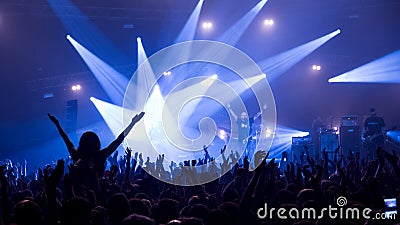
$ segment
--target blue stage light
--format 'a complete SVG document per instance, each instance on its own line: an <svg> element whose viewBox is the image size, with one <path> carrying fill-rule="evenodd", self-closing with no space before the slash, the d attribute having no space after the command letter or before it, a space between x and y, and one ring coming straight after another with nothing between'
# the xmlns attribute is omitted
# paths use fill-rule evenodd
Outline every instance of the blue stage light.
<svg viewBox="0 0 400 225"><path fill-rule="evenodd" d="M73 46L85 62L104 90L110 98L114 104L122 104L123 99L125 90L128 84L128 79L103 61L98 57L92 53L70 36L68 39ZM75 89L79 89L76 86Z"/></svg>
<svg viewBox="0 0 400 225"><path fill-rule="evenodd" d="M371 83L400 83L400 75L399 77L400 69L400 49L394 52L373 61L352 70L332 78L327 81L330 83L342 82Z"/></svg>
<svg viewBox="0 0 400 225"><path fill-rule="evenodd" d="M268 75L267 78L269 82L270 82L277 78L283 74L300 61L331 39L340 33L339 29L315 40L309 42L297 47L262 61L258 63L261 69Z"/></svg>
<svg viewBox="0 0 400 225"><path fill-rule="evenodd" d="M183 27L175 41L175 43L187 41L190 41L194 39L195 33L196 31L199 18L199 17L204 0L200 0L190 16Z"/></svg>
<svg viewBox="0 0 400 225"><path fill-rule="evenodd" d="M245 32L250 25L251 23L263 7L267 2L267 0L262 0L247 13L238 21L227 30L218 40L221 42L229 44L234 46L239 40ZM204 23L203 26L204 28Z"/></svg>

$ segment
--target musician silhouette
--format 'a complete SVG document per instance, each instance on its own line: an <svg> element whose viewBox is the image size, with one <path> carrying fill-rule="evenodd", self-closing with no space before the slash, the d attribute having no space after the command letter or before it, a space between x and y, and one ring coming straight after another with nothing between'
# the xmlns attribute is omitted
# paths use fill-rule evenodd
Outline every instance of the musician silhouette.
<svg viewBox="0 0 400 225"><path fill-rule="evenodd" d="M238 129L238 144L246 147L246 155L248 155L250 159L251 157L252 159L252 153L253 153L250 148L249 150L249 145L252 140L252 135L253 133L252 126L254 122L261 114L261 112L259 112L253 117L249 117L247 113L248 112L242 112L241 111L240 116L237 116L230 106L230 104L228 104L228 108L230 112L236 121L236 122Z"/></svg>
<svg viewBox="0 0 400 225"><path fill-rule="evenodd" d="M372 108L370 110L370 116L365 120L364 125L364 135L363 133L364 142L367 148L367 152L365 152L374 158L375 154L377 147L384 147L384 141L385 139L383 129L385 126L384 118L377 116L376 109Z"/></svg>

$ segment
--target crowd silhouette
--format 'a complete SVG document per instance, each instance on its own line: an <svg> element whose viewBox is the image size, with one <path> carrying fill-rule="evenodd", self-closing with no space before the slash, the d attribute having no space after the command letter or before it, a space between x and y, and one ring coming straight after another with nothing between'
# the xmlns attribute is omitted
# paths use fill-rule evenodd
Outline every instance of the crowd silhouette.
<svg viewBox="0 0 400 225"><path fill-rule="evenodd" d="M15 164L8 159L0 168L1 215L0 224L35 225L155 225L161 224L176 225L180 224L207 225L308 224L397 224L399 218L389 218L385 220L358 218L332 218L327 215L320 218L290 218L282 219L275 216L260 218L257 212L267 204L269 208L297 209L312 208L317 210L337 205L337 199L342 196L346 197L348 203L342 207L371 208L371 216L388 210L383 199L394 198L399 199L400 181L400 160L394 151L378 148L374 159L367 161L358 154L344 154L339 147L335 150L335 156L331 159L324 150L318 161L306 153L296 161L289 162L269 157L269 153L262 150L257 150L252 159L258 167L251 172L249 158L222 146L221 153L227 152L228 158L223 155L223 163L217 163L208 153L204 146L204 158L180 163L172 162L168 168L164 168L164 155L160 155L155 159L143 158L142 154L126 148L125 155L119 158L116 150L133 127L145 114L141 113L135 116L125 130L110 144L101 150L99 137L93 131L82 134L77 149L67 135L55 116L48 114L50 120L54 123L68 150L71 160L59 159L55 165L48 165L31 174L27 174L23 163ZM220 174L218 179L201 185L189 186L179 186L172 184L177 181L194 181L189 179L202 179L213 174ZM199 171L193 168L199 165L206 165L206 169ZM170 183L163 182L156 178L170 179ZM230 171L222 175L225 170ZM285 152L282 157L287 157Z"/></svg>

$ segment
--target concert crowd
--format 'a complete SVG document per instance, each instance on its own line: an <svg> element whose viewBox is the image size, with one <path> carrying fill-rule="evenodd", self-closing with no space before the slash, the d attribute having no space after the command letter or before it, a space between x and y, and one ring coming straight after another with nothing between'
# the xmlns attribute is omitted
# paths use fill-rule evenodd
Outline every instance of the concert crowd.
<svg viewBox="0 0 400 225"><path fill-rule="evenodd" d="M343 152L339 145L331 158L325 150L318 159L312 156L306 146L295 162L287 159L287 152L283 152L280 158L270 158L268 152L261 149L256 151L252 157L240 154L221 145L221 152L227 152L229 157L224 157L222 163L217 163L204 148L204 158L181 162L171 162L170 166L164 166L164 154L154 159L143 159L139 146L135 146L136 152L127 147L124 156L118 155L116 150L133 126L143 117L144 113L134 116L131 124L106 148L100 150L100 139L94 132L83 133L77 149L63 130L56 117L49 113L49 118L55 125L67 147L70 157L45 166L37 171L28 174L23 162L4 161L0 169L1 212L0 217L1 224L34 225L153 225L164 224L175 225L182 224L205 225L310 224L400 224L397 215L388 215L388 211L397 211L397 204L388 209L385 199L399 199L400 181L400 159L392 149L377 147L373 158L366 159L358 153ZM224 174L219 174L219 178L204 184L192 186L178 186L173 183L206 178L225 169L229 171ZM348 208L369 209L369 219L362 214L350 216L339 215ZM319 212L333 207L337 208L337 215L332 218L327 211L320 216ZM317 210L315 216L301 216L304 208ZM286 218L282 219L277 212L272 212L270 208L280 209L281 214L286 210ZM200 172L194 166L205 165L207 169ZM295 212L300 211L299 217L294 218L288 211ZM251 170L250 163L261 164L255 170ZM338 204L344 197L347 202ZM162 182L159 178L171 182Z"/></svg>

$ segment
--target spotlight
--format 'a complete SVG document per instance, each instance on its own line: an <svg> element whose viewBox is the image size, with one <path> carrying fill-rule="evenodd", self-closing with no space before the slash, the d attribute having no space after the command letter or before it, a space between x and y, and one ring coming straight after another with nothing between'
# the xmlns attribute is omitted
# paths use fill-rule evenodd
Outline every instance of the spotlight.
<svg viewBox="0 0 400 225"><path fill-rule="evenodd" d="M329 35L332 37L333 37L341 33L341 31L342 30L338 29Z"/></svg>
<svg viewBox="0 0 400 225"><path fill-rule="evenodd" d="M266 129L266 135L265 133L266 138L270 138L272 136L273 132L273 130L269 128Z"/></svg>
<svg viewBox="0 0 400 225"><path fill-rule="evenodd" d="M65 37L69 40L71 39L71 36L69 34Z"/></svg>
<svg viewBox="0 0 400 225"><path fill-rule="evenodd" d="M317 71L321 70L321 66L319 65L313 65L312 68L312 70L317 70Z"/></svg>
<svg viewBox="0 0 400 225"><path fill-rule="evenodd" d="M218 75L217 74L213 74L211 77L211 79L217 79L218 77Z"/></svg>
<svg viewBox="0 0 400 225"><path fill-rule="evenodd" d="M137 42L141 42L141 38L139 37L137 37Z"/></svg>
<svg viewBox="0 0 400 225"><path fill-rule="evenodd" d="M270 19L265 19L264 21L264 25L268 26L272 26L274 24L274 20Z"/></svg>
<svg viewBox="0 0 400 225"><path fill-rule="evenodd" d="M228 135L228 134L225 130L221 129L219 129L217 133L217 136L222 140L226 142Z"/></svg>
<svg viewBox="0 0 400 225"><path fill-rule="evenodd" d="M211 29L213 26L214 25L210 22L204 22L202 25L203 28L207 30Z"/></svg>
<svg viewBox="0 0 400 225"><path fill-rule="evenodd" d="M78 83L78 85L73 85L71 88L72 91L77 91L81 90L81 87Z"/></svg>
<svg viewBox="0 0 400 225"><path fill-rule="evenodd" d="M266 78L267 75L266 74L262 74L262 78Z"/></svg>
<svg viewBox="0 0 400 225"><path fill-rule="evenodd" d="M171 75L171 71L167 71L163 72L164 77L165 76L167 76Z"/></svg>

